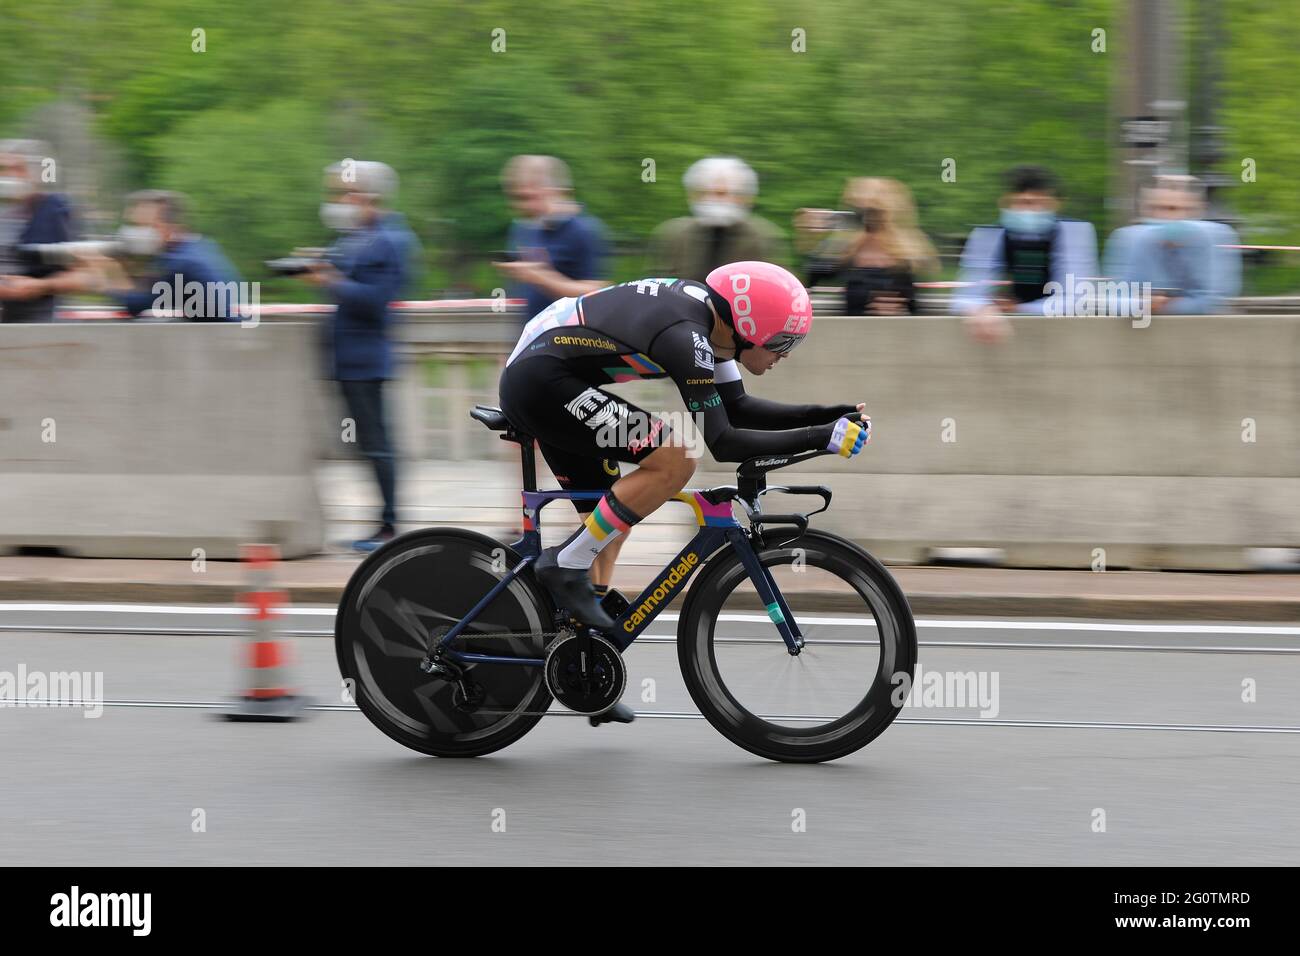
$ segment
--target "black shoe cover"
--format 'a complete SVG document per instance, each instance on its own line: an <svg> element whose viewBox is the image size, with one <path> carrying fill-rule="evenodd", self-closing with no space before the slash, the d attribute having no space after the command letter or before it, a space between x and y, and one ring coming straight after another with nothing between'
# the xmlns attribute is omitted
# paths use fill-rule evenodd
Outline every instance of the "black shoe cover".
<svg viewBox="0 0 1300 956"><path fill-rule="evenodd" d="M601 631L611 631L615 622L605 611L595 593L588 570L563 568L555 562L560 548L546 548L539 557L534 566L537 579L548 590L558 606L566 610L581 623Z"/></svg>
<svg viewBox="0 0 1300 956"><path fill-rule="evenodd" d="M636 718L635 712L625 704L619 702L603 713L589 717L589 724L594 727L606 722L632 723Z"/></svg>

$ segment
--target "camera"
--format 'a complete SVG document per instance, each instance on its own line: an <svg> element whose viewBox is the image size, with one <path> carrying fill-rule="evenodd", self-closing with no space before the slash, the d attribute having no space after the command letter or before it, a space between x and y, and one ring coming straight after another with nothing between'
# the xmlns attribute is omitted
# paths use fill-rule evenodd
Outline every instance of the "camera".
<svg viewBox="0 0 1300 956"><path fill-rule="evenodd" d="M88 240L56 243L32 244L19 245L17 249L20 254L44 265L61 266L68 267L76 264L79 258L87 256L105 256L113 258L120 258L128 255L125 245L117 240Z"/></svg>
<svg viewBox="0 0 1300 956"><path fill-rule="evenodd" d="M312 270L317 263L330 261L327 249L308 248L296 250L294 254L287 256L263 261L266 267L273 275L288 276L301 275Z"/></svg>
<svg viewBox="0 0 1300 956"><path fill-rule="evenodd" d="M276 275L287 276L301 275L311 270L322 259L311 257L292 256L268 260L264 262L269 271Z"/></svg>

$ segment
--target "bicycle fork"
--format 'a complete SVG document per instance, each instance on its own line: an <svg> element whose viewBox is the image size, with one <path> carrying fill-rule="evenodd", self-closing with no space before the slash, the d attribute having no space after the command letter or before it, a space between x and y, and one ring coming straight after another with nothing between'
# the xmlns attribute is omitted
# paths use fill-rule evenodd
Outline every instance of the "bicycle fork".
<svg viewBox="0 0 1300 956"><path fill-rule="evenodd" d="M804 638L783 595L778 588L769 570L760 560L749 539L743 531L737 531L732 541L771 619L784 641L791 656L798 656L804 646Z"/></svg>

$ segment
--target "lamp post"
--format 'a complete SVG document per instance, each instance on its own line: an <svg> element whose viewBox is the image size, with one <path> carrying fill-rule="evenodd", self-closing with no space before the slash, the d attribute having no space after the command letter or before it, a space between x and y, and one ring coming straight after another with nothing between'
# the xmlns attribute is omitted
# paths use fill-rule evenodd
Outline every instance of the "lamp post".
<svg viewBox="0 0 1300 956"><path fill-rule="evenodd" d="M1176 0L1128 0L1124 13L1120 74L1115 89L1119 130L1111 200L1112 214L1123 224L1137 215L1140 192L1153 176L1161 172L1181 172L1187 169L1186 103L1182 75L1182 35L1178 28Z"/></svg>
<svg viewBox="0 0 1300 956"><path fill-rule="evenodd" d="M1194 47L1197 67L1193 72L1192 89L1191 171L1200 178L1205 187L1207 207L1204 218L1234 224L1241 220L1227 206L1225 189L1235 184L1235 179L1222 171L1220 165L1226 155L1226 129L1217 123L1220 97L1222 45L1224 39L1222 14L1218 0L1196 0L1197 17Z"/></svg>

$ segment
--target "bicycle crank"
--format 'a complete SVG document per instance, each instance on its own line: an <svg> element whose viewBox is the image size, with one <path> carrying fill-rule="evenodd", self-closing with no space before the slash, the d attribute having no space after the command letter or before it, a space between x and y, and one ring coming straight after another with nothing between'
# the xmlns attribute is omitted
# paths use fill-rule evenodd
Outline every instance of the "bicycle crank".
<svg viewBox="0 0 1300 956"><path fill-rule="evenodd" d="M547 687L553 697L566 708L581 715L594 716L609 710L621 697L626 685L626 668L618 649L603 637L588 632L562 638L549 646L544 671Z"/></svg>

